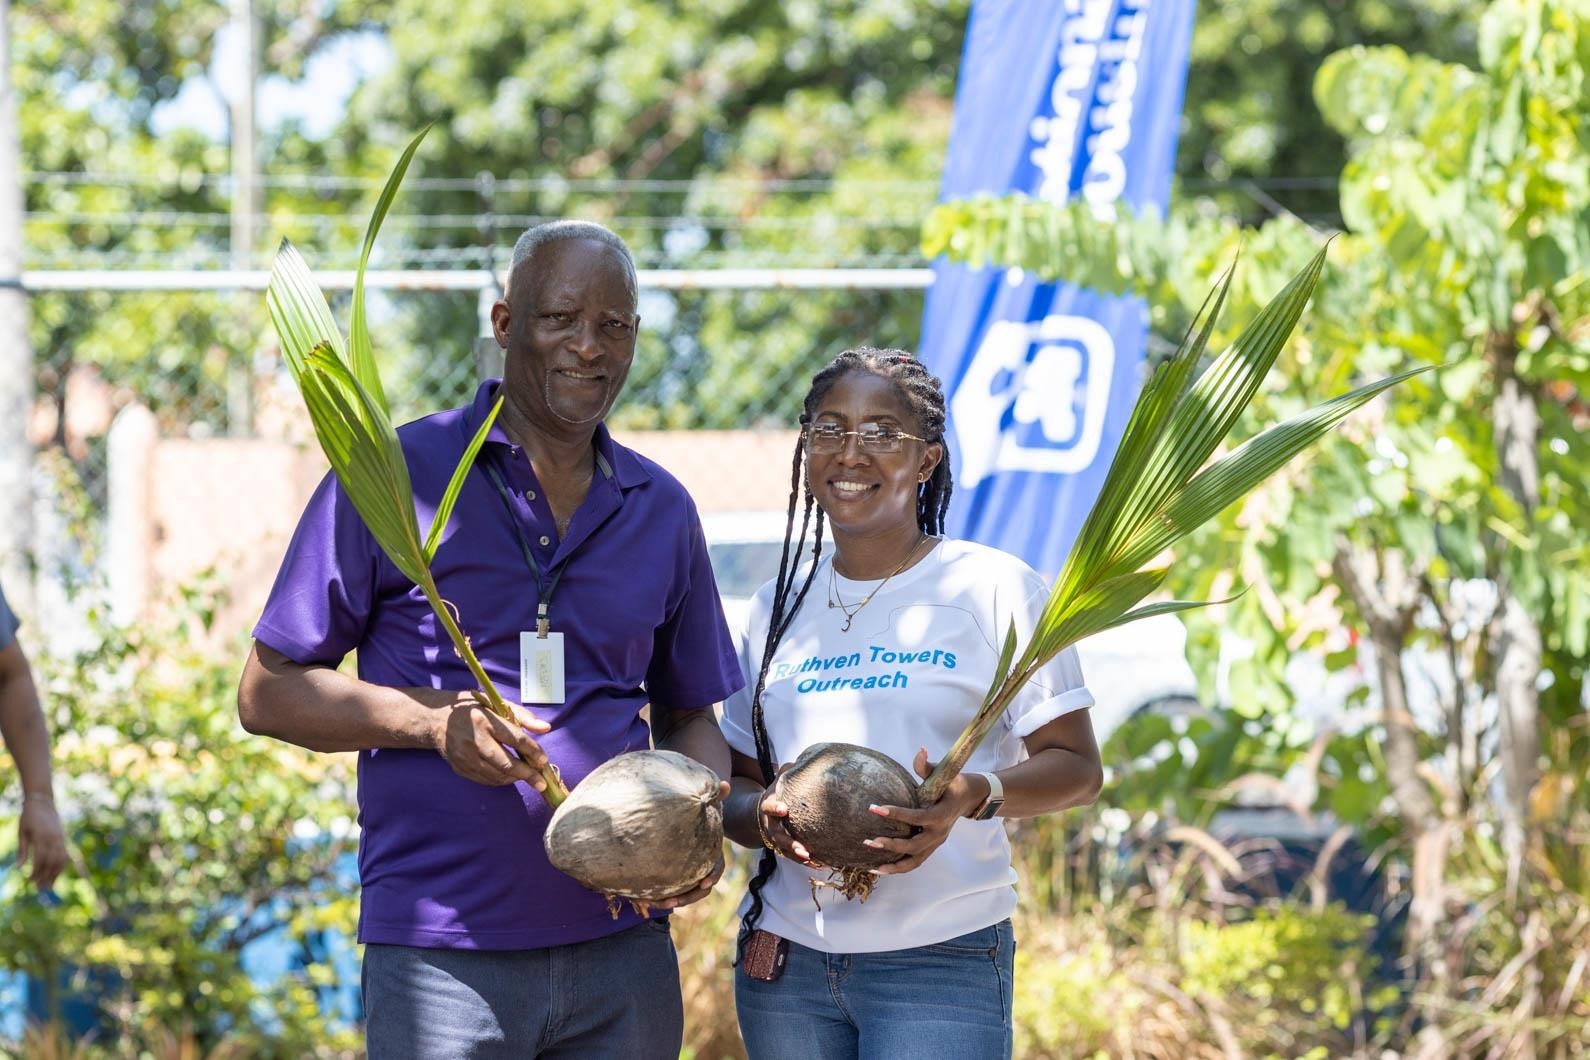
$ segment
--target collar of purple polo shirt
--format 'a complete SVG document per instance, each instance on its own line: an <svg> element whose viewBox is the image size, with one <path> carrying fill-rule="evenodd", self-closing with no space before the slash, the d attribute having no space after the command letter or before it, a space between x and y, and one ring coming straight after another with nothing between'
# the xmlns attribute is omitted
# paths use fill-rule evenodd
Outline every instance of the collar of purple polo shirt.
<svg viewBox="0 0 1590 1060"><path fill-rule="evenodd" d="M567 701L532 708L554 726L540 741L571 786L613 755L649 746L649 733L639 713L649 698L678 709L707 708L743 686L734 643L725 626L695 506L674 476L597 429L596 442L613 475L598 474L561 542L531 465L496 425L479 459L493 461L508 488L513 513L544 570L564 568L550 607L551 628L565 635ZM361 941L452 948L507 949L553 945L599 937L635 923L630 915L610 920L605 901L548 865L540 839L550 811L526 784L491 789L457 777L438 754L426 751L380 750L360 753ZM334 664L356 649L361 678L377 684L465 689L474 683L421 594L380 552L335 480L327 475L300 521L254 636L297 662ZM454 606L486 673L510 701L517 701L519 633L534 629L537 592L501 498L484 473L467 479L432 567L442 594ZM496 380L483 384L470 405L423 418L399 429L422 527L426 527L454 466L496 396Z"/></svg>

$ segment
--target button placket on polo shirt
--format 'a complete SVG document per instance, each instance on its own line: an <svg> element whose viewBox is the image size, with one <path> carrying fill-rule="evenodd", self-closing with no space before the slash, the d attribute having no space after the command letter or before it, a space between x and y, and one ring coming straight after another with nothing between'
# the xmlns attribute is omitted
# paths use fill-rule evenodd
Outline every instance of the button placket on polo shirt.
<svg viewBox="0 0 1590 1060"><path fill-rule="evenodd" d="M549 569L556 555L553 539L542 531L554 524L554 517L546 501L540 496L539 483L522 447L511 445L508 451L508 459L504 461L508 491L516 516L523 522L531 543L541 546L537 549L537 560L545 569Z"/></svg>

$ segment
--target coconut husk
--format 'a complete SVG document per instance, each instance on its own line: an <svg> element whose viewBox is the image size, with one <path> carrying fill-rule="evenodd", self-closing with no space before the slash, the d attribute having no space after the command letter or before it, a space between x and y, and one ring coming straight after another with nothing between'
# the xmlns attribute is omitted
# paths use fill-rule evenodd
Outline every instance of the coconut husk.
<svg viewBox="0 0 1590 1060"><path fill-rule="evenodd" d="M876 880L871 870L900 859L900 854L864 845L864 840L881 837L904 838L916 833L916 827L869 812L872 805L918 807L918 783L894 759L870 749L846 743L830 742L809 746L776 781L775 793L790 809L784 824L789 833L806 847L814 861L833 868L830 884L850 898L867 898Z"/></svg>
<svg viewBox="0 0 1590 1060"><path fill-rule="evenodd" d="M615 912L619 896L637 904L669 898L690 889L713 870L722 856L723 827L719 780L711 770L683 755L669 751L642 751L619 755L590 772L554 814L543 841L551 864L589 888L607 895Z"/></svg>

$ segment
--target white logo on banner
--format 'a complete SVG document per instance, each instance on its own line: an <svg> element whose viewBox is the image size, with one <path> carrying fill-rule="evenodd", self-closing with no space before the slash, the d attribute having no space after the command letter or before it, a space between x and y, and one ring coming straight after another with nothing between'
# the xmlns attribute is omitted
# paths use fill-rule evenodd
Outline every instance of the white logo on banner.
<svg viewBox="0 0 1590 1060"><path fill-rule="evenodd" d="M1116 357L1112 335L1091 318L1055 314L1035 322L997 321L991 324L951 402L961 466L955 470L959 485L972 486L991 474L1004 471L1030 471L1069 474L1086 469L1098 453ZM1044 445L1023 444L1016 439L1019 428L1037 423ZM1002 427L1008 411L1014 422Z"/></svg>

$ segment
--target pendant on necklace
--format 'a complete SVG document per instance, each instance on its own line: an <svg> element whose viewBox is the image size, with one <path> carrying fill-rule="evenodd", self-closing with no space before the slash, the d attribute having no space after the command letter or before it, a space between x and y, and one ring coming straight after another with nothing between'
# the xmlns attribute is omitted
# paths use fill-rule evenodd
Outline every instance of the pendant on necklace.
<svg viewBox="0 0 1590 1060"><path fill-rule="evenodd" d="M844 624L842 625L841 632L847 632L850 630L854 615L847 615Z"/></svg>

